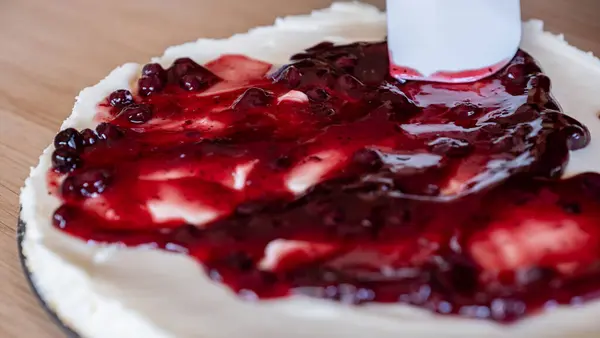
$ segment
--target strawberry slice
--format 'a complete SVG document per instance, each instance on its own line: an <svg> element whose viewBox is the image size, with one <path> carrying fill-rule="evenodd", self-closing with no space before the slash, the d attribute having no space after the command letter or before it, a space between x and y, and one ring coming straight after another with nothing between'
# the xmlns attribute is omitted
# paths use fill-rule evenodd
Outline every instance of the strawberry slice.
<svg viewBox="0 0 600 338"><path fill-rule="evenodd" d="M463 160L458 164L454 172L441 188L441 194L446 196L459 195L481 190L501 182L511 176L512 172L518 171L522 167L528 165L527 159L529 155L525 153L513 159L491 159L486 155L474 154Z"/></svg>
<svg viewBox="0 0 600 338"><path fill-rule="evenodd" d="M104 220L101 225L104 229L136 230L143 229L161 229L173 227L180 227L182 223L190 224L201 227L231 212L239 202L239 197L230 189L224 187L220 184L206 181L192 177L183 177L163 181L141 180L131 178L97 197L86 199L80 207L88 213ZM194 198L197 191L204 191L209 197L202 199ZM140 210L136 213L131 213L133 209ZM153 197L148 199L142 198L149 195ZM213 198L217 196L222 198Z"/></svg>
<svg viewBox="0 0 600 338"><path fill-rule="evenodd" d="M223 84L230 89L234 87L242 87L254 81L263 80L272 67L272 65L268 63L252 59L242 55L225 55L214 61L208 63L204 66L224 81L210 89L211 92L219 91L224 89Z"/></svg>
<svg viewBox="0 0 600 338"><path fill-rule="evenodd" d="M345 159L344 154L335 150L328 150L319 152L307 157L298 165L290 171L286 178L286 184L289 190L290 191L296 194L302 193L312 186L313 186L322 181L327 175L336 170Z"/></svg>
<svg viewBox="0 0 600 338"><path fill-rule="evenodd" d="M287 102L302 103L306 103L310 102L308 96L304 93L300 91L294 90L292 90L278 97L277 102L277 104L281 104Z"/></svg>
<svg viewBox="0 0 600 338"><path fill-rule="evenodd" d="M264 270L275 271L290 270L300 265L313 262L335 253L339 249L336 245L324 243L313 243L304 241L277 239L269 243L266 247L264 257L259 263L259 267Z"/></svg>
<svg viewBox="0 0 600 338"><path fill-rule="evenodd" d="M394 280L417 277L420 272L420 267L430 260L432 254L434 254L438 247L437 243L424 240L419 243L413 238L407 238L383 243L359 245L351 249L347 249L342 253L328 261L327 266L338 271L342 271L347 275L352 275L364 281L379 281ZM425 238L434 239L430 234L421 234L420 238L425 239Z"/></svg>
<svg viewBox="0 0 600 338"><path fill-rule="evenodd" d="M568 214L555 206L545 205L538 205L533 207L515 208L507 213L503 211L506 216L496 220L488 226L486 230L479 232L472 236L468 244L469 251L476 262L485 270L495 272L540 266L545 267L552 267L565 274L570 274L579 267L586 266L599 258L599 233L593 219L588 216Z"/></svg>

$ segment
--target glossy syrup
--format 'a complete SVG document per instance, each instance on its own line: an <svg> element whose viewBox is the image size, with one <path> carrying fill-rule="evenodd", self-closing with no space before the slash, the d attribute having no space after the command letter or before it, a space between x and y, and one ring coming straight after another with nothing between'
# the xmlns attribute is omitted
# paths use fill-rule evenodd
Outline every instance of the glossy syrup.
<svg viewBox="0 0 600 338"><path fill-rule="evenodd" d="M562 113L550 94L550 82L530 56L520 51L510 64L492 77L470 84L453 85L416 82L399 83L389 78L386 43L359 43L343 46L323 43L292 57L291 63L270 74L271 65L231 54L201 66L188 59L180 59L166 69L154 63L144 66L135 95L123 90L112 93L98 108L96 130L64 130L56 136L52 175L58 173L63 204L54 215L54 225L68 233L93 242L122 243L132 246L146 244L192 256L202 263L209 275L240 294L269 298L299 294L356 304L372 302L408 303L435 311L508 322L556 303L580 302L600 291L600 175L584 174L565 180L559 179L571 151L587 146L590 137L586 127Z"/></svg>

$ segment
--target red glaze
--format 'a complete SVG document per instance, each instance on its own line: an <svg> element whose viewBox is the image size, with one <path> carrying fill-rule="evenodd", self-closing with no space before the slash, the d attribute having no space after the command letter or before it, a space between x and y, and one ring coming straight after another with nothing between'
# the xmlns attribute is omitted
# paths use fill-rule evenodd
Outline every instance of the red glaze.
<svg viewBox="0 0 600 338"><path fill-rule="evenodd" d="M395 78L402 80L411 80L430 81L450 83L460 83L473 82L482 79L491 75L502 69L504 67L510 62L510 59L506 59L497 64L479 69L475 69L459 71L439 71L427 76L425 76L416 70L409 67L392 64L390 64L390 74Z"/></svg>
<svg viewBox="0 0 600 338"><path fill-rule="evenodd" d="M293 57L293 62L267 77L270 65L240 56L224 56L201 67L189 59L179 59L167 70L155 64L145 66L138 94L116 91L99 106L97 133L85 130L80 138L70 130L58 135L55 171L63 178L59 194L64 203L54 214L54 224L69 234L94 242L123 243L131 246L145 244L193 256L206 267L207 273L240 294L269 298L300 294L352 303L378 302L414 304L434 311L509 322L550 304L579 302L600 290L599 245L600 175L586 174L567 180L558 179L568 159L568 149L583 148L589 141L588 130L564 114L549 94L550 83L531 57L521 51L501 72L475 83L457 85L416 82L399 83L389 78L386 43L358 43L342 47L323 43Z"/></svg>

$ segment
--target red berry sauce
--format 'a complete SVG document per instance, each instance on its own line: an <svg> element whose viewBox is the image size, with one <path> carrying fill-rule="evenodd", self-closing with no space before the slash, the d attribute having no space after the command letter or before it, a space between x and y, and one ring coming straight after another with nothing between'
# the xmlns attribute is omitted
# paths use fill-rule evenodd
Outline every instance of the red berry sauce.
<svg viewBox="0 0 600 338"><path fill-rule="evenodd" d="M492 77L470 84L398 83L389 77L386 43L359 43L343 46L323 43L292 57L292 62L271 74L269 64L235 55L224 56L201 67L190 59L178 59L169 69L153 63L143 67L135 94L121 89L109 95L99 107L97 130L68 130L57 134L53 170L64 178L58 191L64 203L54 214L54 224L67 233L94 242L121 243L132 246L146 244L192 256L202 263L209 275L240 294L268 298L299 294L355 304L374 302L413 304L433 311L508 322L556 303L567 304L588 299L600 290L600 175L584 174L564 180L560 178L571 151L587 146L590 137L586 127L562 113L550 94L550 82L530 56L520 51L510 64Z"/></svg>

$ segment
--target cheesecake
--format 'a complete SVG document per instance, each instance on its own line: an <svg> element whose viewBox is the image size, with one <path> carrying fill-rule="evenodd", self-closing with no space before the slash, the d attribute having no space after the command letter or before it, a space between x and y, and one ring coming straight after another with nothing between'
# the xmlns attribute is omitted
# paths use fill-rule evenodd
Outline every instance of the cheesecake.
<svg viewBox="0 0 600 338"><path fill-rule="evenodd" d="M28 178L21 193L22 249L26 270L39 297L65 327L83 337L367 337L565 337L593 337L600 328L594 319L600 307L594 299L600 288L600 229L595 225L600 214L600 163L596 158L600 103L594 91L600 83L600 62L594 56L568 45L562 37L545 32L541 21L524 22L521 49L507 66L487 79L468 84L401 83L390 78L384 12L361 3L339 3L309 15L280 18L272 25L220 40L203 39L171 48L144 65L128 63L112 71L103 81L80 92L72 111Z"/></svg>

